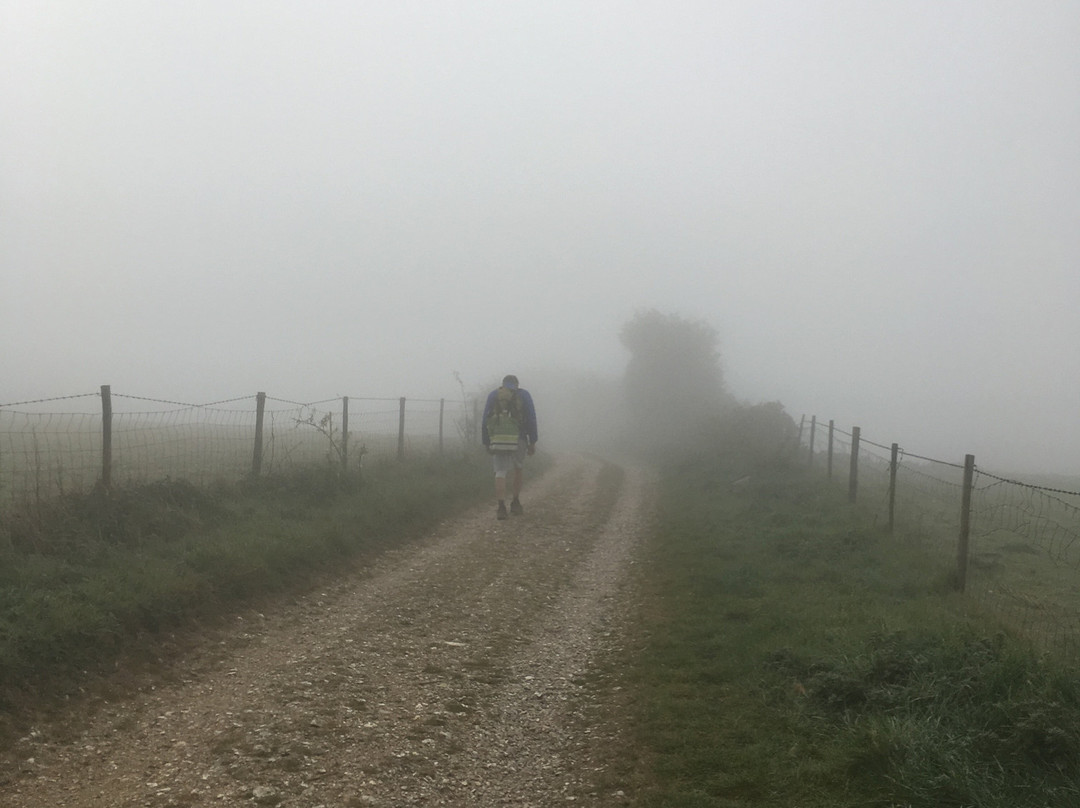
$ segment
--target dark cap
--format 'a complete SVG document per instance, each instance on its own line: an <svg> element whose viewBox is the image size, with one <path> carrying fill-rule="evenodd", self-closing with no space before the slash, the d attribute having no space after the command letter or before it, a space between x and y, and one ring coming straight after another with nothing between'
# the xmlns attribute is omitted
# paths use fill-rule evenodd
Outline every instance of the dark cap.
<svg viewBox="0 0 1080 808"><path fill-rule="evenodd" d="M510 374L505 376L502 381L503 386L509 389L517 389L519 385L518 378L514 375Z"/></svg>

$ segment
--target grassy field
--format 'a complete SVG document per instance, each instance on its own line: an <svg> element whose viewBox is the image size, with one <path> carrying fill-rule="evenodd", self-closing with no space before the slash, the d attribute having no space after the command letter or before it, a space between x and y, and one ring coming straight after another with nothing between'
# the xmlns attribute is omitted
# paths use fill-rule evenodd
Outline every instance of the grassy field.
<svg viewBox="0 0 1080 808"><path fill-rule="evenodd" d="M376 460L366 465L362 477L324 465L265 478L255 483L201 487L177 480L116 489L106 497L99 492L60 497L0 518L0 743L16 729L24 707L77 690L87 673L145 653L156 655L155 646L167 635L291 591L298 591L424 532L447 514L491 496L490 466L486 455L479 452L466 456L414 458L406 461ZM538 454L532 470L541 472L545 459Z"/></svg>
<svg viewBox="0 0 1080 808"><path fill-rule="evenodd" d="M736 472L701 459L665 473L660 530L645 562L644 652L627 661L627 685L636 695L635 727L642 746L646 786L639 788L641 806L716 808L736 806L930 808L1063 808L1080 804L1080 690L1075 671L1063 662L1036 656L1030 645L949 587L953 572L918 542L893 537L846 503L846 494L803 472L760 473L734 491L728 483Z"/></svg>

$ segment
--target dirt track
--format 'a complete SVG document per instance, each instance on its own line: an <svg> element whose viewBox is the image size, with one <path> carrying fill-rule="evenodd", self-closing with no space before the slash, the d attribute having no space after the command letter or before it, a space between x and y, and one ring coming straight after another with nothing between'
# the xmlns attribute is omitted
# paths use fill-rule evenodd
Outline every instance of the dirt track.
<svg viewBox="0 0 1080 808"><path fill-rule="evenodd" d="M0 804L8 808L223 806L531 806L632 804L631 758L617 720L619 692L591 666L626 642L628 571L651 519L651 484L644 472L630 467L621 475L594 458L560 457L549 474L525 487L526 515L498 523L488 506L449 520L423 541L387 556L367 572L264 615L250 615L141 692L98 706L91 721L43 725L18 744L18 773L0 777Z"/></svg>

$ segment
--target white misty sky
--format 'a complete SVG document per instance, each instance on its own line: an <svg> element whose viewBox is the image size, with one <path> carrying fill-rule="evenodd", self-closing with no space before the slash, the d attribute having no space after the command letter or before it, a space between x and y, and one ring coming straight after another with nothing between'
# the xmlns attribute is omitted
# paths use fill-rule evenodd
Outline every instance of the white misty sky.
<svg viewBox="0 0 1080 808"><path fill-rule="evenodd" d="M308 402L336 395L453 397L457 370L471 389L509 372L550 379L553 369L619 376L627 359L616 333L638 308L651 307L705 320L718 329L729 386L744 401L781 400L794 417L812 414L920 454L1080 473L1080 261L1080 4L1072 0L643 2L377 2L0 0L0 402L97 390L202 402L262 391Z"/></svg>

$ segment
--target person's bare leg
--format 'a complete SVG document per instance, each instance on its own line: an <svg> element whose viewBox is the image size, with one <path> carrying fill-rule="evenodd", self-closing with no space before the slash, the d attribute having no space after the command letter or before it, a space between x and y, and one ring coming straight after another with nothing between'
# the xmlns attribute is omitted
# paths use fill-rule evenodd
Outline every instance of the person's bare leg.
<svg viewBox="0 0 1080 808"><path fill-rule="evenodd" d="M495 480L495 485L496 497L498 501L496 517L501 520L506 519L508 514L505 503L506 493L506 481L505 476L497 476Z"/></svg>
<svg viewBox="0 0 1080 808"><path fill-rule="evenodd" d="M513 497L509 511L513 514L519 515L523 513L523 509L521 504L519 498L523 483L523 469L517 467L514 471L514 476L512 482L512 489Z"/></svg>

